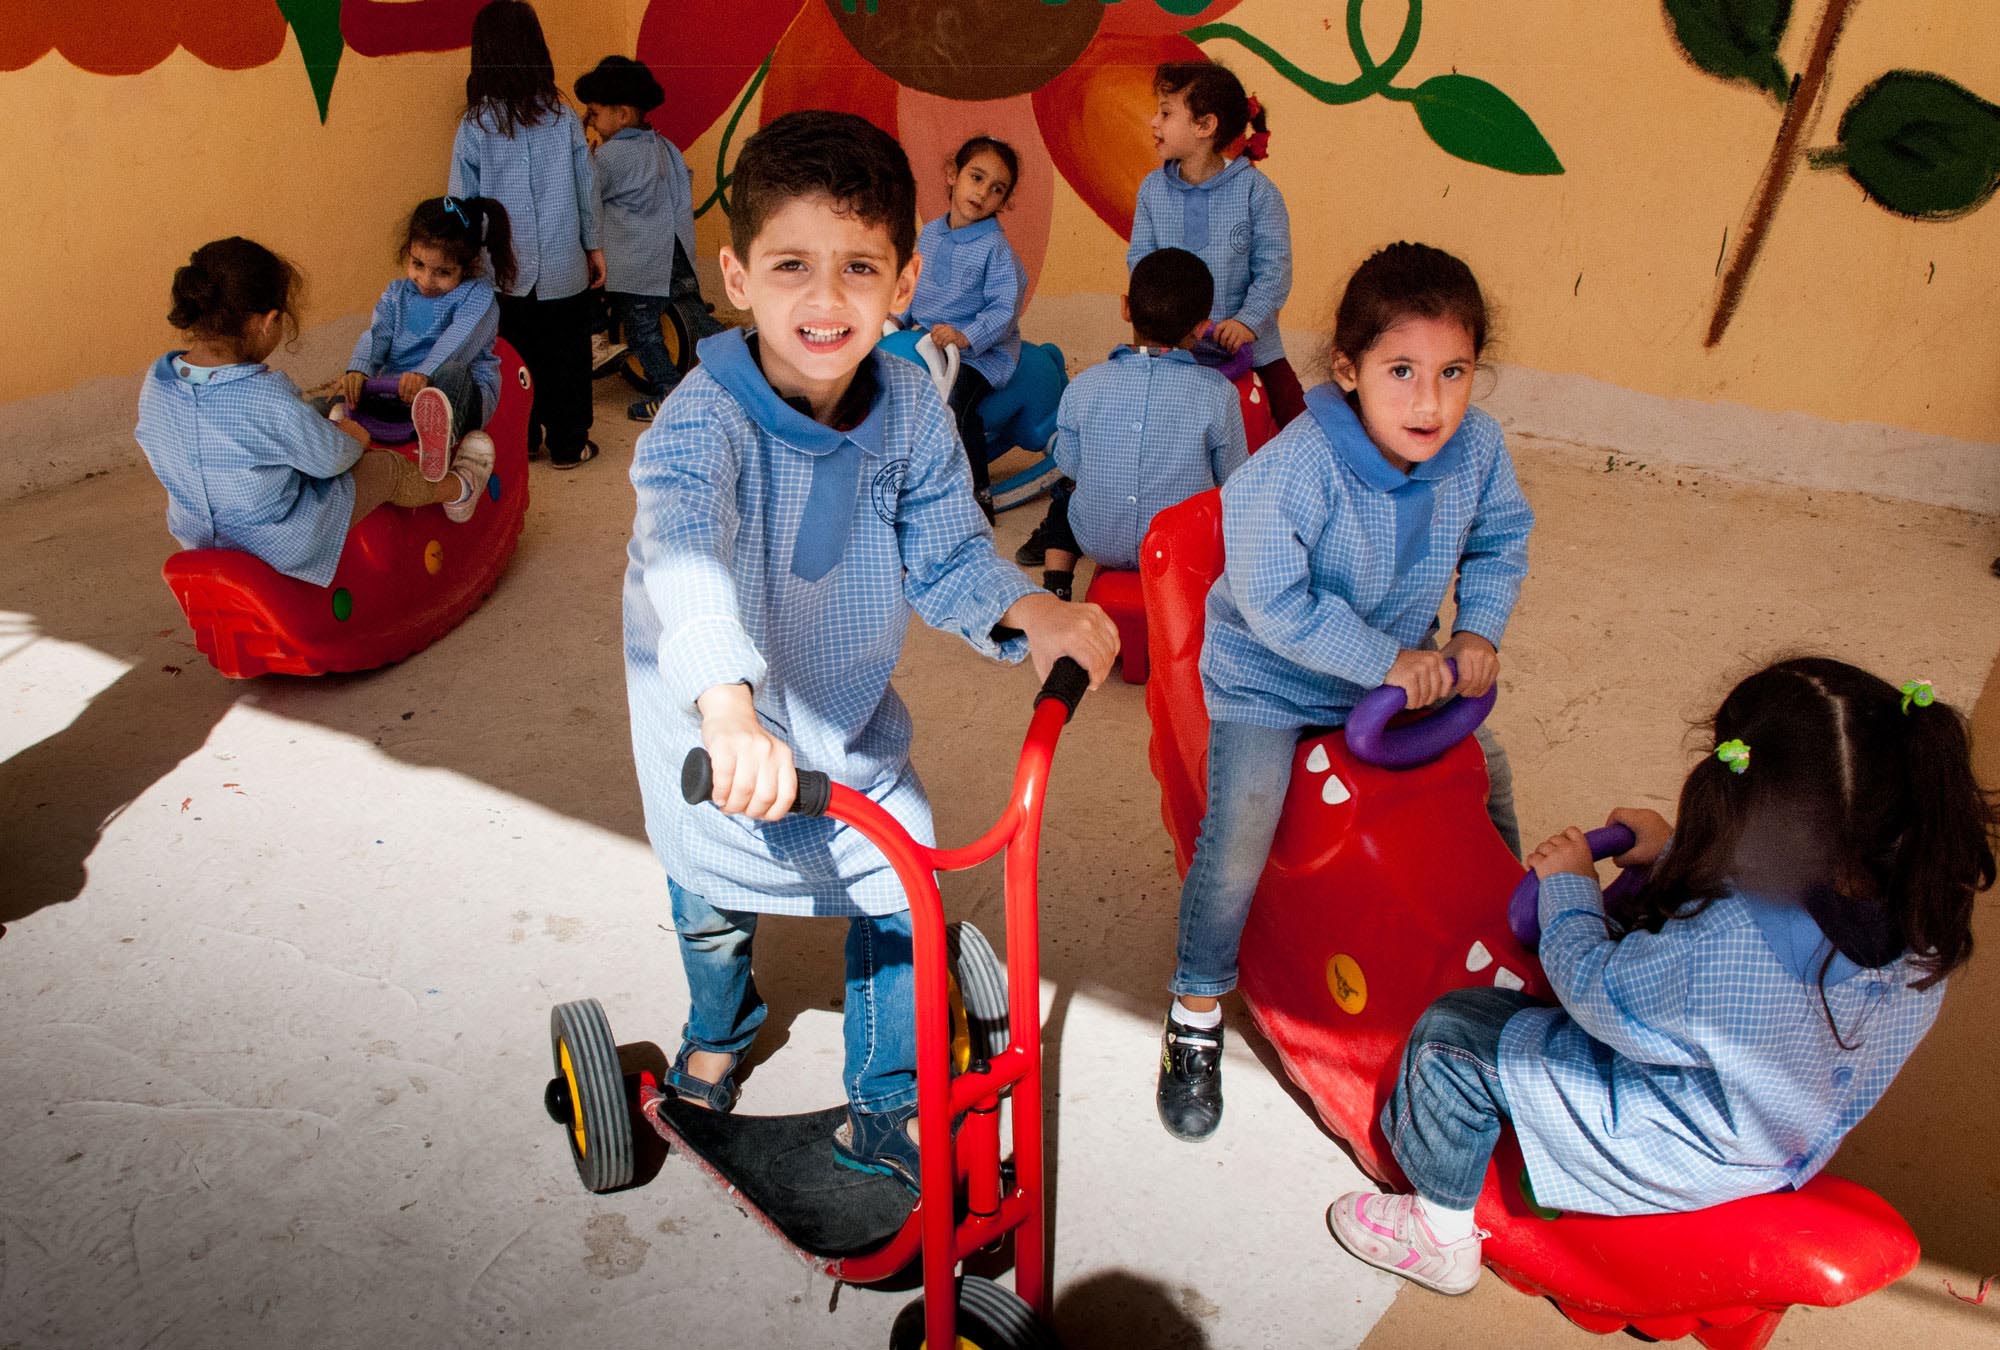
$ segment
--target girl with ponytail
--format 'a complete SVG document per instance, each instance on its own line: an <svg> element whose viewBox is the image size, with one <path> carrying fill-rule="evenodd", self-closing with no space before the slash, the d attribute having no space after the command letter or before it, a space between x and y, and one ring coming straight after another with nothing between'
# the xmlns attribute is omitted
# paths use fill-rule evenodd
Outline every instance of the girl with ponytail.
<svg viewBox="0 0 2000 1350"><path fill-rule="evenodd" d="M398 377L396 400L405 406L417 435L419 464L440 474L461 437L490 457L492 445L482 429L499 405L500 367L494 346L501 323L496 291L512 283L516 268L508 213L495 199L445 197L421 200L408 217L398 255L406 275L390 284L378 301L368 330L357 341L341 388L347 408L359 407L365 380L390 373Z"/></svg>
<svg viewBox="0 0 2000 1350"><path fill-rule="evenodd" d="M1413 1029L1382 1125L1415 1195L1346 1194L1327 1215L1336 1239L1363 1260L1445 1293L1465 1293L1479 1277L1481 1236L1471 1212L1502 1124L1512 1121L1540 1204L1605 1215L1687 1210L1806 1183L1880 1098L1936 1017L1947 976L1970 958L1973 897L1995 882L1994 801L1974 780L1964 720L1919 679L1899 687L1835 659L1808 657L1779 661L1740 682L1713 716L1709 745L1680 792L1678 827L1650 809L1611 812L1637 839L1618 864L1651 869L1642 885L1618 899L1600 893L1582 830L1569 828L1528 855L1540 881L1541 961L1560 1006L1541 1006L1505 988L1461 989L1433 1003Z"/></svg>

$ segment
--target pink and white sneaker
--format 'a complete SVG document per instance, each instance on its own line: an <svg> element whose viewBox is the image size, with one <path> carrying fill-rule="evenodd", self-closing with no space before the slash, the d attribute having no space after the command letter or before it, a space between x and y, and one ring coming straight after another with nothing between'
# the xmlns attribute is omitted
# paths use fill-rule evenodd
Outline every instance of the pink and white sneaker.
<svg viewBox="0 0 2000 1350"><path fill-rule="evenodd" d="M1326 1223L1339 1244L1364 1262L1446 1295L1462 1295L1472 1290L1480 1277L1482 1242L1487 1233L1476 1228L1467 1238L1440 1244L1422 1218L1415 1195L1358 1191L1342 1195L1329 1206Z"/></svg>
<svg viewBox="0 0 2000 1350"><path fill-rule="evenodd" d="M452 409L449 398L435 386L427 385L416 394L411 404L410 415L417 442L416 462L424 479L432 483L441 482L450 466L454 430Z"/></svg>

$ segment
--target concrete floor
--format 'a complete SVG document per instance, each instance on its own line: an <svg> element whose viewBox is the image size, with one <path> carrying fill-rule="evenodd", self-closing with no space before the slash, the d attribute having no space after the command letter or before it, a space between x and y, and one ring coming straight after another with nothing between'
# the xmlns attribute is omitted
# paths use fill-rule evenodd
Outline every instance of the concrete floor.
<svg viewBox="0 0 2000 1350"><path fill-rule="evenodd" d="M626 1193L587 1195L540 1106L550 1004L596 995L621 1040L673 1047L686 996L630 764L619 653L618 580L631 511L622 391L600 386L601 461L571 475L535 467L530 525L502 587L460 630L404 664L363 676L229 683L196 654L156 567L168 549L159 488L138 468L0 505L0 1037L10 1077L0 1103L0 1347L880 1345L910 1291L842 1288L811 1274L678 1159ZM1154 1122L1149 1090L1178 887L1146 764L1141 691L1116 684L1086 702L1057 759L1043 859L1059 1321L1072 1347L1207 1347L1586 1343L1552 1308L1487 1281L1465 1301L1412 1292L1346 1258L1323 1232L1322 1207L1359 1174L1241 1036L1229 1051L1229 1121L1209 1146L1177 1145ZM1823 648L1971 707L2000 642L1993 519L1855 496L1725 483L1591 453L1522 445L1516 458L1541 520L1495 722L1513 752L1527 831L1595 820L1620 801L1669 807L1691 750L1685 730L1737 675L1781 649ZM1835 1164L1896 1202L1925 1240L1926 1263L1898 1287L1844 1311L1794 1313L1776 1345L2000 1344L2000 1310L1952 1300L2000 1267L2000 1081L1986 1032L2000 996L1992 945L1948 997L1943 1024ZM1034 682L916 629L900 677L944 839L970 838L998 808ZM772 1017L745 1083L745 1111L803 1110L837 1100L839 924L769 924L758 954ZM988 868L947 883L948 910L999 932L999 874ZM1034 522L1019 510L999 530L1009 552Z"/></svg>

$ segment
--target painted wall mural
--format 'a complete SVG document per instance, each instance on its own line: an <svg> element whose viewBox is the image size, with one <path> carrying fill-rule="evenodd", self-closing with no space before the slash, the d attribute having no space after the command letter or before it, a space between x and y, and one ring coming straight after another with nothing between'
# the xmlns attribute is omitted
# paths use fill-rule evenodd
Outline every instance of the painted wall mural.
<svg viewBox="0 0 2000 1350"><path fill-rule="evenodd" d="M350 48L365 56L453 50L468 45L472 17L486 0L95 0L92 4L19 3L0 8L0 73L25 68L54 51L76 68L102 75L133 75L152 69L180 48L218 69L247 69L269 64L281 55L288 27L296 36L310 88L324 123L342 54Z"/></svg>
<svg viewBox="0 0 2000 1350"><path fill-rule="evenodd" d="M1792 0L1662 0L1670 31L1686 57L1700 69L1725 80L1747 83L1770 95L1784 109L1776 140L1719 285L1704 345L1717 346L1735 313L1787 185L1798 167L1846 171L1870 201L1913 220L1943 220L1963 215L1986 203L2000 187L2000 109L1952 80L1931 72L1900 69L1886 72L1862 89L1843 112L1832 147L1807 148L1836 46L1855 0L1829 0L1809 40L1806 61L1797 75L1788 75L1777 53L1791 19Z"/></svg>

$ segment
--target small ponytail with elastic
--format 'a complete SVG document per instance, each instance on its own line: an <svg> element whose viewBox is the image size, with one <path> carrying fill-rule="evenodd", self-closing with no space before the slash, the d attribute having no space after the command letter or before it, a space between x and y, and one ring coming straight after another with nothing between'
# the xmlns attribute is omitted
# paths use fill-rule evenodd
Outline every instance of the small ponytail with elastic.
<svg viewBox="0 0 2000 1350"><path fill-rule="evenodd" d="M1980 787L1972 772L1969 739L1962 714L1939 699L1909 700L1898 720L1906 724L1905 788L1908 811L1906 827L1894 844L1889 890L1904 903L1906 935L1920 965L1938 978L1967 961L1972 950L1971 913L1975 894L1992 886L1997 876L1992 841L1998 814L1993 795Z"/></svg>

